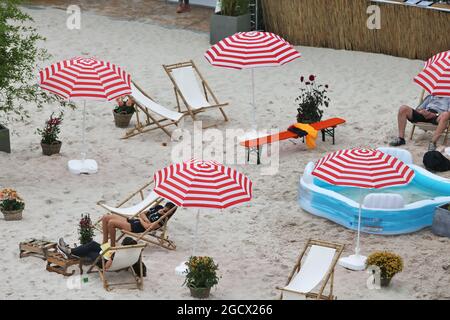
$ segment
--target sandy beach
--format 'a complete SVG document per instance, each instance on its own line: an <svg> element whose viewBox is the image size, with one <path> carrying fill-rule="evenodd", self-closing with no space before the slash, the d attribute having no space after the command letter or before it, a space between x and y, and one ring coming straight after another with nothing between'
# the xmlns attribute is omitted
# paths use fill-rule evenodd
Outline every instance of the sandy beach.
<svg viewBox="0 0 450 320"><path fill-rule="evenodd" d="M219 265L220 283L212 292L211 299L276 299L280 293L275 287L284 285L297 257L309 237L346 244L344 255L351 254L354 248L355 232L301 210L297 202L299 180L307 163L318 159L329 152L345 148L386 146L390 139L396 135L396 116L399 105L416 106L422 89L411 81L423 65L423 61L400 58L385 55L298 46L303 58L279 68L264 68L255 70L256 82L257 121L260 127L285 129L295 121L296 111L295 99L299 92L299 76L316 74L319 82L330 85L331 106L325 110L324 117L343 117L348 123L337 128L336 143L317 141L317 149L309 150L304 143L280 142L279 168L275 175L262 175L260 171L268 166L256 166L254 159L251 164L227 164L252 178L255 198L247 204L224 211L204 210L200 218L198 255L212 255ZM112 111L114 103L87 102L87 137L89 158L98 160L99 172L94 175L73 176L67 169L67 161L79 157L81 146L82 109L66 110L61 133L62 147L61 154L48 157L42 155L36 131L53 111L58 112L58 105L49 105L40 111L30 106L31 118L25 123L13 123L12 154L0 152L0 187L15 187L26 201L23 221L13 222L1 220L0 299L191 299L188 288L182 287L184 278L174 274L174 268L191 253L196 210L180 208L170 222L169 236L177 245L175 252L149 245L144 252L144 261L148 269L143 291L121 289L106 293L97 274L92 274L81 289L68 290L67 278L46 271L44 261L34 258L19 259L18 243L30 238L43 238L55 241L61 236L71 244L77 242L77 224L82 213L89 213L95 221L104 213L95 203L102 199L111 204L115 204L152 178L155 171L172 163L171 152L175 144L161 130L143 134L126 140L120 139L124 131L114 126ZM35 6L23 9L34 18L38 32L48 39L43 45L53 56L47 64L80 55L93 56L116 63L129 72L134 80L158 102L175 110L176 104L172 86L161 65L193 59L220 100L231 103L226 110L231 121L217 125L218 130L248 128L251 120L250 70L238 71L212 67L202 56L209 47L209 33L163 26L150 20L121 19L83 11L81 30L66 29L67 12L55 8ZM390 287L382 290L369 290L366 286L367 272L351 272L337 265L334 288L338 299L450 299L450 239L436 236L427 228L418 232L395 236L361 235L362 252L367 255L376 250L388 250L399 254L404 260L404 270L395 276ZM413 141L408 140L405 148L412 153L416 164L421 164L431 135L418 130ZM206 124L223 120L217 110L199 116ZM184 128L192 130L192 121L186 118ZM97 231L96 240L102 240ZM449 178L450 173L440 175Z"/></svg>

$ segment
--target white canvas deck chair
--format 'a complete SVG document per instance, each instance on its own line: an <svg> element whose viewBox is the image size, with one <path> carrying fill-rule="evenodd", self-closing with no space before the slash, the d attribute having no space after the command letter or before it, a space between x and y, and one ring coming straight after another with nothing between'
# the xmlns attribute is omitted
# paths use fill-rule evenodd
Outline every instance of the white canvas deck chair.
<svg viewBox="0 0 450 320"><path fill-rule="evenodd" d="M183 112L190 115L195 122L196 119L196 114L212 108L218 108L222 114L225 121L229 121L223 109L229 103L220 103L208 84L192 60L191 61L163 66L174 86L174 90L178 107L178 111L181 112L181 102L185 105L187 111ZM199 84L199 79L201 82L201 87Z"/></svg>
<svg viewBox="0 0 450 320"><path fill-rule="evenodd" d="M175 250L176 246L174 242L168 238L167 229L168 222L173 215L176 211L177 207L175 206L157 220L155 223L160 226L156 229L151 230L150 228L141 233L134 233L130 231L121 230L122 235L116 240L118 241L125 236L130 236L136 239L136 241L144 241L144 242L157 245L169 250Z"/></svg>
<svg viewBox="0 0 450 320"><path fill-rule="evenodd" d="M88 274L97 270L105 288L109 292L112 288L112 286L125 286L136 285L132 288L143 290L143 279L142 252L146 245L146 244L139 244L135 245L112 247L102 252L89 269ZM134 278L134 282L108 283L107 274L113 272L118 272L121 271L129 271ZM109 269L105 270L105 261L103 257L109 250L114 252L112 263ZM136 274L132 267L135 263L139 263L140 267L140 274ZM101 267L98 265L101 258Z"/></svg>
<svg viewBox="0 0 450 320"><path fill-rule="evenodd" d="M294 268L290 274L285 287L278 287L276 288L283 291L279 299L283 299L283 293L290 297L294 296L308 298L334 300L333 293L334 269L344 247L344 245L309 239L304 249L301 253ZM329 282L330 286L328 295L324 294L325 287ZM320 285L319 289L317 293L311 292Z"/></svg>
<svg viewBox="0 0 450 320"><path fill-rule="evenodd" d="M137 85L132 81L131 87L132 91L131 95L135 103L135 107L136 123L134 128L127 130L123 139L126 139L142 133L155 130L160 129L170 137L171 133L165 128L172 125L178 126L185 114L171 110L157 103Z"/></svg>
<svg viewBox="0 0 450 320"><path fill-rule="evenodd" d="M106 205L104 201L100 201L96 204L107 210L108 214L115 214L129 219L137 217L140 213L147 211L152 207L161 203L164 200L152 190L150 186L154 183L152 181L146 184L125 199L116 206ZM175 243L168 238L168 221L172 215L176 209L176 206L174 211L169 211L170 215L165 215L159 219L163 223L162 227L156 230L147 230L142 234L136 234L123 230L121 230L122 235L116 240L118 241L126 234L149 243L155 244L167 249L172 250L176 249ZM125 207L131 200L138 197L140 200L138 203ZM97 230L102 231L101 224L101 220L98 220L94 226L95 226ZM148 195L144 196L144 191L148 191Z"/></svg>
<svg viewBox="0 0 450 320"><path fill-rule="evenodd" d="M434 123L420 122L419 122L411 124L413 125L410 136L410 141L411 139L412 141L416 126L417 127L418 127L426 132L429 131L434 131L437 129L437 125L433 124ZM450 128L450 121L449 121L446 128L445 129L441 135L443 135L443 145L446 145ZM420 109L427 99L431 98L431 96L430 95L425 98L425 90L423 90L419 101L419 105L416 109Z"/></svg>

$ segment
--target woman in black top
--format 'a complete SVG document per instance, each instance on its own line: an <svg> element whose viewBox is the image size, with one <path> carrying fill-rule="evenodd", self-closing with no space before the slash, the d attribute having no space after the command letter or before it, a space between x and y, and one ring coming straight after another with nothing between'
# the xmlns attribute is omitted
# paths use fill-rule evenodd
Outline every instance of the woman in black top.
<svg viewBox="0 0 450 320"><path fill-rule="evenodd" d="M135 233L140 233L146 230L155 230L161 227L163 224L155 222L159 220L159 218L170 210L176 206L173 203L169 202L163 207L161 206L156 206L150 209L146 212L140 213L138 217L134 219L128 219L119 215L109 214L102 217L103 243L110 241L111 242L111 246L115 246L116 233L116 229L121 229Z"/></svg>

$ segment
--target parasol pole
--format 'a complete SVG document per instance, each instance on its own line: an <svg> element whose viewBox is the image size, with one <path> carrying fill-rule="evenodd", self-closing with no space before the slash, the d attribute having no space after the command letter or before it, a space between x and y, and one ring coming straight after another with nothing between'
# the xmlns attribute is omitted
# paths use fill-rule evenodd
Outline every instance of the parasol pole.
<svg viewBox="0 0 450 320"><path fill-rule="evenodd" d="M194 238L194 243L192 252L192 256L195 256L195 254L197 247L197 239L198 231L199 221L200 209L197 210L196 219L195 227Z"/></svg>
<svg viewBox="0 0 450 320"><path fill-rule="evenodd" d="M253 121L252 128L255 132L257 128L256 112L255 95L255 83L254 72L254 68L251 68L252 94L252 123Z"/></svg>
<svg viewBox="0 0 450 320"><path fill-rule="evenodd" d="M86 145L85 134L85 130L86 124L85 126L86 120L86 100L84 100L83 113L82 131L82 141L83 147L82 145L82 150L81 157L82 155L82 160L83 162L86 158Z"/></svg>

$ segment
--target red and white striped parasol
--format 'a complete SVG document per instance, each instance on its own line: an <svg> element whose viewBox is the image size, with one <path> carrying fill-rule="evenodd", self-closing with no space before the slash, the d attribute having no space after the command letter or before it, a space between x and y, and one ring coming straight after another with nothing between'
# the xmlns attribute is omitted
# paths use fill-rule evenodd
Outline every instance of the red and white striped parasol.
<svg viewBox="0 0 450 320"><path fill-rule="evenodd" d="M121 68L112 63L90 58L77 57L68 60L64 60L53 64L40 71L39 76L39 84L41 88L49 91L65 99L73 100L76 99L84 100L83 111L82 133L83 149L81 156L82 160L71 160L68 162L69 170L73 173L77 174L86 173L96 173L98 168L96 161L92 159L86 159L85 125L86 121L86 100L96 100L109 101L124 95L131 94L131 76Z"/></svg>
<svg viewBox="0 0 450 320"><path fill-rule="evenodd" d="M425 64L424 68L414 79L414 81L424 88L428 92L433 95L440 96L450 96L450 50L448 51L439 53L430 58Z"/></svg>
<svg viewBox="0 0 450 320"><path fill-rule="evenodd" d="M91 58L76 57L72 59L60 61L40 71L40 86L44 89L52 92L66 99L78 99L111 100L124 95L131 94L131 76L121 68L112 63Z"/></svg>
<svg viewBox="0 0 450 320"><path fill-rule="evenodd" d="M214 66L237 69L251 69L252 81L252 114L253 128L255 131L257 126L256 119L255 90L254 68L259 67L264 67L281 66L302 56L294 47L281 37L273 33L267 32L252 31L250 32L239 32L220 41L211 47L205 54L205 58Z"/></svg>
<svg viewBox="0 0 450 320"><path fill-rule="evenodd" d="M205 54L206 59L215 66L238 69L261 67L280 66L302 56L296 49L281 37L273 33L253 31L254 32L239 32L220 41L209 49Z"/></svg>
<svg viewBox="0 0 450 320"><path fill-rule="evenodd" d="M313 175L331 184L342 186L346 186L364 188L381 188L408 184L414 176L414 171L408 166L400 160L390 155L384 153L378 150L370 149L349 149L337 151L327 155L319 160L316 164L312 174Z"/></svg>
<svg viewBox="0 0 450 320"><path fill-rule="evenodd" d="M154 191L162 197L174 202L177 206L188 207L224 209L245 202L250 201L252 197L252 183L250 179L244 175L215 161L203 161L193 159L182 163L173 164L157 172L154 176L155 186Z"/></svg>
<svg viewBox="0 0 450 320"><path fill-rule="evenodd" d="M157 172L154 176L155 186L154 190L158 195L175 203L177 206L198 208L196 218L193 249L192 256L194 256L196 251L199 216L201 208L208 208L223 209L252 200L252 183L249 178L233 169L226 167L215 161L206 161L193 159L182 163L173 164ZM184 261L181 265L176 268L176 272L181 275L185 274L186 270L186 265Z"/></svg>
<svg viewBox="0 0 450 320"><path fill-rule="evenodd" d="M365 265L366 257L360 255L360 234L362 203L362 188L381 188L405 185L411 182L415 174L413 170L402 161L390 155L374 149L360 149L356 148L337 151L322 158L317 162L311 174L331 184L342 186L356 187L360 188L360 196L357 235L355 254L345 258L341 258L339 262L344 267L355 270L365 270Z"/></svg>

